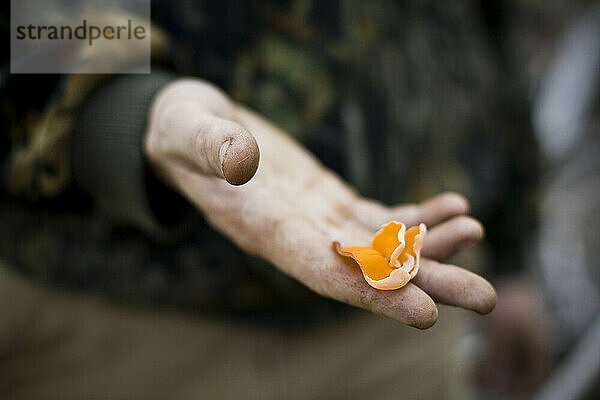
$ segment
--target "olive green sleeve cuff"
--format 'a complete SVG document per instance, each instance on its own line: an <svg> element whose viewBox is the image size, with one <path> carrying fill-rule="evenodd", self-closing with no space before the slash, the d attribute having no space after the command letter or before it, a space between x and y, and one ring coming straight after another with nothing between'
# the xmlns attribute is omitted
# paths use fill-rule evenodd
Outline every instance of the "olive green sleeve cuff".
<svg viewBox="0 0 600 400"><path fill-rule="evenodd" d="M162 87L178 77L164 70L154 70L150 75L119 75L112 78L92 95L81 109L74 127L71 144L73 177L77 186L90 194L96 207L117 224L134 225L154 236L164 234L174 229L192 207L177 194L159 182L151 172L142 153L142 142L147 126L149 109L154 96Z"/></svg>

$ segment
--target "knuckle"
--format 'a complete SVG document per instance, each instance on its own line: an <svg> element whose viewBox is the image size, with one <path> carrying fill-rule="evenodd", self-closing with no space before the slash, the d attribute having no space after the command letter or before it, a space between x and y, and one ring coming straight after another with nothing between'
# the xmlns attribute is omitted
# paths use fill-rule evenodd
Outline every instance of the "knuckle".
<svg viewBox="0 0 600 400"><path fill-rule="evenodd" d="M444 192L443 197L444 201L450 205L455 209L457 213L466 214L470 208L470 204L467 198L461 194L454 192Z"/></svg>
<svg viewBox="0 0 600 400"><path fill-rule="evenodd" d="M484 228L482 224L477 220L471 217L467 216L460 216L455 218L455 222L457 230L459 230L464 234L470 236L483 237L484 233Z"/></svg>
<svg viewBox="0 0 600 400"><path fill-rule="evenodd" d="M418 221L423 218L421 218L421 208L418 204L410 203L405 206L403 210L405 218L412 221Z"/></svg>
<svg viewBox="0 0 600 400"><path fill-rule="evenodd" d="M202 157L216 156L218 153L218 149L221 145L227 139L225 123L218 119L205 116L195 121L191 130L192 134L190 138L192 142L190 144L196 155Z"/></svg>
<svg viewBox="0 0 600 400"><path fill-rule="evenodd" d="M158 142L156 132L150 131L145 137L143 143L143 149L145 153L148 157L152 158L160 152L160 148L157 142Z"/></svg>
<svg viewBox="0 0 600 400"><path fill-rule="evenodd" d="M223 90L211 83L195 78L180 78L168 84L161 90L156 97L162 101L168 101L171 99L179 99L186 98L204 106L207 110L215 114L225 116L229 115L233 107L233 103Z"/></svg>
<svg viewBox="0 0 600 400"><path fill-rule="evenodd" d="M174 83L176 89L185 91L188 95L191 93L198 97L211 111L226 111L231 107L232 103L229 98L223 90L211 83L197 79L191 78L184 78Z"/></svg>

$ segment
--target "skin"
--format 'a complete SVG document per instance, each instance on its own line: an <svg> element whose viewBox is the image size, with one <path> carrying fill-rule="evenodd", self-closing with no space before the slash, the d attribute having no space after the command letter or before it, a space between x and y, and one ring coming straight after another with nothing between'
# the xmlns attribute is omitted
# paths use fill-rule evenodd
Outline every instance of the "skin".
<svg viewBox="0 0 600 400"><path fill-rule="evenodd" d="M277 128L253 112L235 103L214 86L199 80L183 79L169 84L158 93L153 102L144 144L145 154L159 177L194 204L214 228L224 234L244 251L263 257L283 272L293 277L317 293L397 320L407 325L423 329L431 327L439 317L435 301L472 310L482 314L490 312L496 304L496 294L492 286L483 278L467 270L439 262L464 247L483 239L484 230L479 222L465 215L469 208L467 201L460 195L453 193L441 194L422 203L389 207L371 199L363 198L331 171L325 168L310 154ZM372 288L365 282L358 267L336 254L332 247L332 240L339 240L342 244L368 245L377 229L390 220L403 221L408 227L423 222L430 228L422 252L424 257L419 274L404 288L392 291L380 291Z"/></svg>

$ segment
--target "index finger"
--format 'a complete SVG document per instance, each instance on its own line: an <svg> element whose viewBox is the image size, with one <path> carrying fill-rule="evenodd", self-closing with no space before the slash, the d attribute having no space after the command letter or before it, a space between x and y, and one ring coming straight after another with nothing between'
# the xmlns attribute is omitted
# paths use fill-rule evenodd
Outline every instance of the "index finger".
<svg viewBox="0 0 600 400"><path fill-rule="evenodd" d="M358 198L354 206L354 216L356 220L369 229L377 229L383 224L393 220L405 223L408 227L423 222L430 228L455 216L466 214L469 210L469 203L462 195L452 192L445 192L430 198L418 204L411 204L389 207L379 202L364 198Z"/></svg>

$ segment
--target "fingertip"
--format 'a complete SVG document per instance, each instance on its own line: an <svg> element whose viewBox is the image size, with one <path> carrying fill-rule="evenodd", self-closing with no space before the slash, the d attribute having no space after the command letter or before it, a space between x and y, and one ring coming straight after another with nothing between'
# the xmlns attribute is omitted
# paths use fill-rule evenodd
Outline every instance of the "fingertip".
<svg viewBox="0 0 600 400"><path fill-rule="evenodd" d="M432 301L431 305L428 305L417 311L418 312L417 317L414 322L409 325L416 328L421 330L425 330L431 328L437 322L438 316L438 310L435 304Z"/></svg>
<svg viewBox="0 0 600 400"><path fill-rule="evenodd" d="M461 233L461 236L471 241L475 241L475 242L483 240L485 233L485 229L483 225L477 220L471 217L467 216L458 216L456 220L456 224L455 229Z"/></svg>
<svg viewBox="0 0 600 400"><path fill-rule="evenodd" d="M456 192L445 192L442 196L448 208L452 210L454 215L467 214L470 210L470 204L466 197Z"/></svg>
<svg viewBox="0 0 600 400"><path fill-rule="evenodd" d="M254 137L245 130L241 130L239 134L233 136L223 143L220 149L220 156L223 175L228 182L233 185L242 185L249 181L255 174L258 168L260 156L258 145Z"/></svg>
<svg viewBox="0 0 600 400"><path fill-rule="evenodd" d="M437 322L438 316L438 310L436 304L429 296L426 295L421 298L420 304L411 307L411 313L404 323L412 327L422 330L429 329Z"/></svg>
<svg viewBox="0 0 600 400"><path fill-rule="evenodd" d="M479 236L479 240L483 240L485 238L486 232L484 225L479 221L474 219L475 222L477 226L476 231L477 229L477 233Z"/></svg>
<svg viewBox="0 0 600 400"><path fill-rule="evenodd" d="M479 290L481 292L479 296L480 300L476 305L473 310L482 315L488 314L495 308L497 301L497 294L493 286L486 280L482 279L485 283L481 285Z"/></svg>

